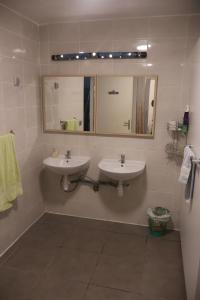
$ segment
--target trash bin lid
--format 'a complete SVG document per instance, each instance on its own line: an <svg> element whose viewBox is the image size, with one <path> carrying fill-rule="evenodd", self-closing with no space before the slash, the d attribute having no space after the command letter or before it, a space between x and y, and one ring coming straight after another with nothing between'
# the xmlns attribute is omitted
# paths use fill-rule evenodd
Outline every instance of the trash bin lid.
<svg viewBox="0 0 200 300"><path fill-rule="evenodd" d="M147 213L148 216L153 219L161 220L165 221L163 220L169 220L170 216L171 218L170 212L167 208L161 207L157 207L153 208L148 208Z"/></svg>

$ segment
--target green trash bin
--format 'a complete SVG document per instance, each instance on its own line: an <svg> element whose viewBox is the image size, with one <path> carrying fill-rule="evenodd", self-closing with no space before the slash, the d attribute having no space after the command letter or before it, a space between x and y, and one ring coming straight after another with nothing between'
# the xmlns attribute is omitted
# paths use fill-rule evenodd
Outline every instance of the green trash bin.
<svg viewBox="0 0 200 300"><path fill-rule="evenodd" d="M147 211L148 218L149 228L151 235L158 237L165 235L167 233L168 225L171 219L171 215L169 210L165 208L161 207L156 207L154 208L149 208Z"/></svg>

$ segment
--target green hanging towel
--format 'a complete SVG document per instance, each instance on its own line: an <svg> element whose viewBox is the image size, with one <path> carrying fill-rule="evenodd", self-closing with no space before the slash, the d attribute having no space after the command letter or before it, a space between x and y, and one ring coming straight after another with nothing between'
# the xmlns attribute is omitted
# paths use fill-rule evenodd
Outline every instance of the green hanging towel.
<svg viewBox="0 0 200 300"><path fill-rule="evenodd" d="M15 138L13 134L8 134L6 135L0 136L0 212L4 211L12 207L12 201L16 199L19 196L23 194L20 172L18 164L16 157L15 144L14 138L15 140Z"/></svg>

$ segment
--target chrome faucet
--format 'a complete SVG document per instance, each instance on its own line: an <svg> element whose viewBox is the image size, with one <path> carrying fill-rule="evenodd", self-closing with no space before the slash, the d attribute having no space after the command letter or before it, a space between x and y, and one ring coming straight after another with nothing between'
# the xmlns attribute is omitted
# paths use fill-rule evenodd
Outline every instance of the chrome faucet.
<svg viewBox="0 0 200 300"><path fill-rule="evenodd" d="M67 150L65 156L66 159L71 159L71 150Z"/></svg>
<svg viewBox="0 0 200 300"><path fill-rule="evenodd" d="M125 154L121 154L120 163L123 164L125 163Z"/></svg>

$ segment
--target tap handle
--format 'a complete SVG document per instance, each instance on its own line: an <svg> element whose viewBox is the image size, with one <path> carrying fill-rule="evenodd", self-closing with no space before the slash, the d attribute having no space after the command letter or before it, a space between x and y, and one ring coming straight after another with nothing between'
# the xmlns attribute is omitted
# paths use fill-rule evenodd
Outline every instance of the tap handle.
<svg viewBox="0 0 200 300"><path fill-rule="evenodd" d="M65 157L69 159L71 158L71 150L66 150L66 152Z"/></svg>

